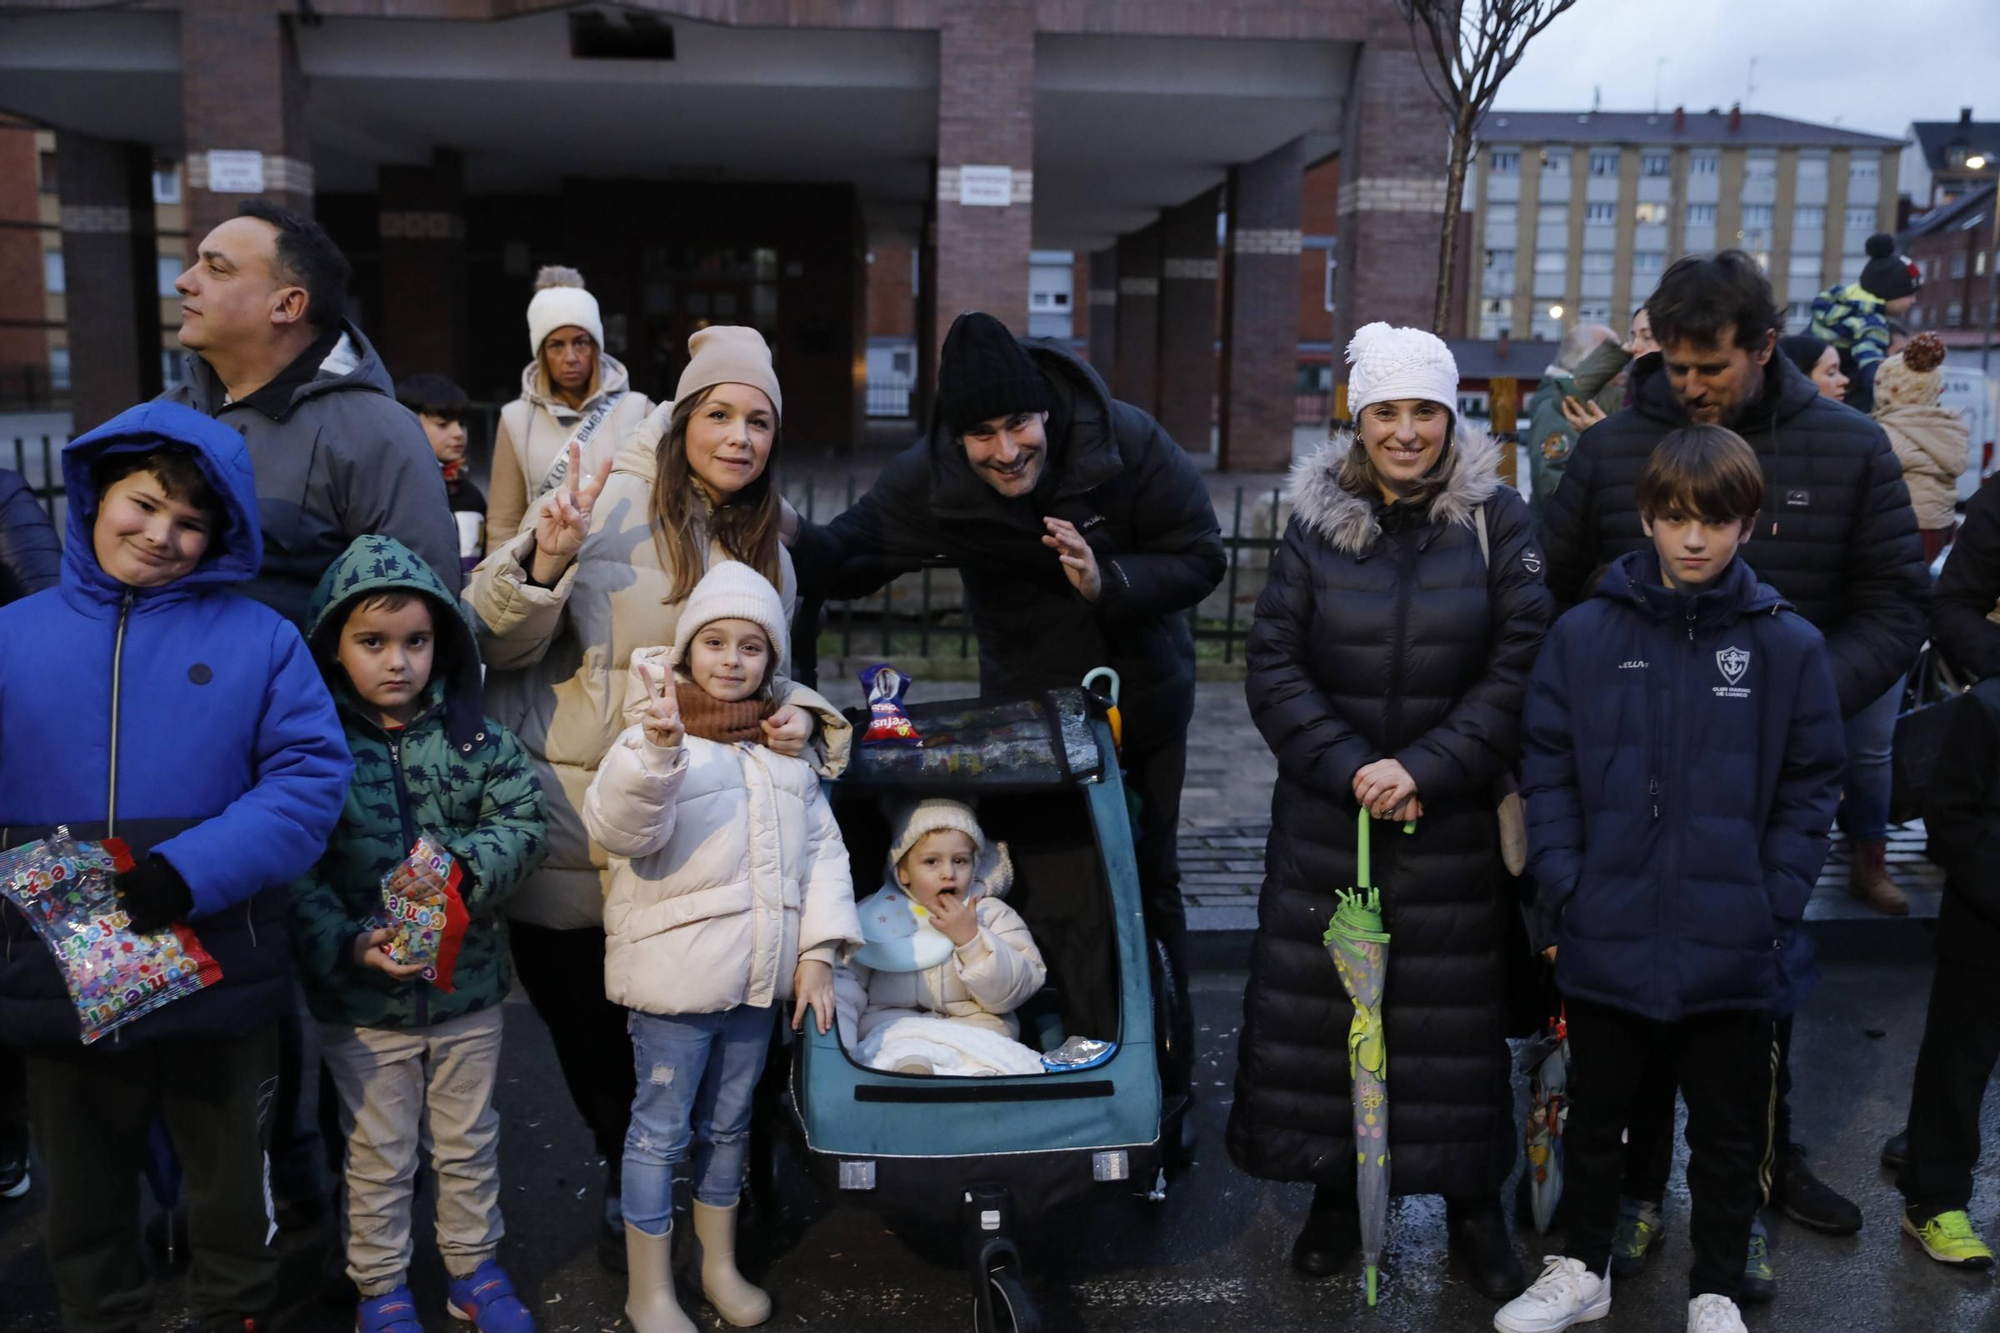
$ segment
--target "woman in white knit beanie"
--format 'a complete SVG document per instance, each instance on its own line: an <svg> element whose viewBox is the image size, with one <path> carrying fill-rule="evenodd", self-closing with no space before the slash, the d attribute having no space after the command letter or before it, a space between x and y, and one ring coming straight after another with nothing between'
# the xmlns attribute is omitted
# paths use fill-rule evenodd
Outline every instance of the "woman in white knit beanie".
<svg viewBox="0 0 2000 1333"><path fill-rule="evenodd" d="M521 373L521 397L503 407L495 441L487 514L489 543L513 538L531 507L563 480L569 443L576 440L586 467L599 472L653 406L645 394L632 390L625 366L603 351L604 333L599 304L577 269L549 264L538 271L527 315L531 360Z"/></svg>
<svg viewBox="0 0 2000 1333"><path fill-rule="evenodd" d="M1359 1244L1352 1106L1343 1053L1299 1035L1345 1032L1353 1008L1320 942L1342 886L1357 883L1357 819L1375 818L1372 842L1391 959L1381 1010L1392 1072L1389 1134L1394 1193L1445 1195L1449 1242L1477 1288L1498 1302L1525 1286L1498 1197L1517 1155L1506 1042L1510 899L1494 785L1518 758L1520 716L1529 672L1552 613L1525 500L1497 477L1497 446L1456 431L1457 371L1448 347L1428 332L1376 323L1358 330L1348 350L1353 431L1293 467L1293 517L1273 558L1248 641L1246 691L1253 719L1280 761L1227 1142L1234 1160L1253 1176L1314 1184L1313 1204L1293 1250L1293 1266L1316 1277L1344 1269Z"/></svg>

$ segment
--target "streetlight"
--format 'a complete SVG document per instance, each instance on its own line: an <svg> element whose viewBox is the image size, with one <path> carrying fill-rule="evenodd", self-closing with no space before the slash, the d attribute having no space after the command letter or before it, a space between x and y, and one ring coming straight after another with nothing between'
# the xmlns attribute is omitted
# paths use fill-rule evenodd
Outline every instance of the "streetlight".
<svg viewBox="0 0 2000 1333"><path fill-rule="evenodd" d="M2000 277L2000 171L1996 171L1993 198L1989 200L1988 212L1992 215L1992 238L1988 254L1984 257L1988 281L1986 295L1981 363L1982 376L1987 374L1994 338L1996 307L1996 277ZM1965 165L1973 171L1985 170L1989 160L1982 154L1975 154L1966 158Z"/></svg>
<svg viewBox="0 0 2000 1333"><path fill-rule="evenodd" d="M1564 314L1564 307L1559 304L1553 304L1548 309L1548 314L1551 319L1560 320Z"/></svg>

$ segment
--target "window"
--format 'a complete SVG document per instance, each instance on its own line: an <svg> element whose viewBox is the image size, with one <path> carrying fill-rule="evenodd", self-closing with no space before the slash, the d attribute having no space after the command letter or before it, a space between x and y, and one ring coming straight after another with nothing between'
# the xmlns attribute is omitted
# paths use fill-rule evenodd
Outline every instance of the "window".
<svg viewBox="0 0 2000 1333"><path fill-rule="evenodd" d="M1789 261L1789 272L1792 278L1814 280L1820 275L1821 263L1818 255L1804 255L1794 254Z"/></svg>
<svg viewBox="0 0 2000 1333"><path fill-rule="evenodd" d="M1552 174L1565 175L1569 174L1571 157L1570 150L1566 147L1543 147L1539 154L1543 172Z"/></svg>
<svg viewBox="0 0 2000 1333"><path fill-rule="evenodd" d="M1671 173L1671 155L1667 153L1649 153L1641 154L1641 175L1651 177L1665 177Z"/></svg>
<svg viewBox="0 0 2000 1333"><path fill-rule="evenodd" d="M1496 175L1518 175L1520 154L1518 149L1494 149L1489 156L1489 170Z"/></svg>
<svg viewBox="0 0 2000 1333"><path fill-rule="evenodd" d="M1953 278L1963 278L1966 274L1966 256L1963 252L1952 255L1950 259L1949 276Z"/></svg>
<svg viewBox="0 0 2000 1333"><path fill-rule="evenodd" d="M1755 154L1745 157L1745 180L1756 181L1774 180L1776 176L1776 157L1770 154Z"/></svg>
<svg viewBox="0 0 2000 1333"><path fill-rule="evenodd" d="M1946 158L1947 166L1955 170L1963 168L1967 159L1968 151L1963 144L1954 144L1948 148Z"/></svg>
<svg viewBox="0 0 2000 1333"><path fill-rule="evenodd" d="M1618 173L1620 160L1620 150L1593 150L1589 156L1589 173L1593 176L1614 176Z"/></svg>
<svg viewBox="0 0 2000 1333"><path fill-rule="evenodd" d="M1797 165L1797 179L1801 181L1815 181L1824 180L1827 175L1827 158L1812 156L1800 156Z"/></svg>
<svg viewBox="0 0 2000 1333"><path fill-rule="evenodd" d="M66 273L63 253L59 250L44 251L44 291L49 294L62 294L66 292Z"/></svg>
<svg viewBox="0 0 2000 1333"><path fill-rule="evenodd" d="M1568 223L1568 203L1543 203L1538 206L1537 220L1539 225L1548 226L1562 226Z"/></svg>
<svg viewBox="0 0 2000 1333"><path fill-rule="evenodd" d="M1872 191L1878 188L1880 169L1879 159L1874 156L1853 155L1849 160L1849 185L1851 194L1857 187L1865 186L1867 190Z"/></svg>
<svg viewBox="0 0 2000 1333"><path fill-rule="evenodd" d="M1510 249L1488 249L1485 254L1485 267L1490 270L1503 270L1511 272L1515 263L1515 252Z"/></svg>
<svg viewBox="0 0 2000 1333"><path fill-rule="evenodd" d="M45 150L38 154L38 188L41 193L50 194L59 193L58 180L58 158L55 150Z"/></svg>
<svg viewBox="0 0 2000 1333"><path fill-rule="evenodd" d="M174 284L183 270L178 257L162 255L156 257L157 295L162 298L171 298L178 295Z"/></svg>
<svg viewBox="0 0 2000 1333"><path fill-rule="evenodd" d="M1825 209L1821 206L1800 206L1795 208L1793 224L1795 228L1810 229L1823 228L1825 223Z"/></svg>
<svg viewBox="0 0 2000 1333"><path fill-rule="evenodd" d="M178 167L172 163L156 164L152 177L152 192L154 203L164 205L175 205L182 202L181 181Z"/></svg>
<svg viewBox="0 0 2000 1333"><path fill-rule="evenodd" d="M1517 205L1513 203L1496 203L1487 205L1486 220L1489 227L1502 226L1514 226L1517 222Z"/></svg>
<svg viewBox="0 0 2000 1333"><path fill-rule="evenodd" d="M165 388L175 388L186 382L186 364L183 355L177 350L162 349L161 354L162 380Z"/></svg>
<svg viewBox="0 0 2000 1333"><path fill-rule="evenodd" d="M1668 215L1668 206L1665 202L1641 201L1635 205L1635 220L1638 225L1665 225Z"/></svg>
<svg viewBox="0 0 2000 1333"><path fill-rule="evenodd" d="M60 391L67 391L71 386L71 352L67 347L50 348L49 358L51 388Z"/></svg>
<svg viewBox="0 0 2000 1333"><path fill-rule="evenodd" d="M1660 274L1666 265L1664 251L1638 251L1633 254L1632 270L1634 274Z"/></svg>
<svg viewBox="0 0 2000 1333"><path fill-rule="evenodd" d="M1610 320L1610 306L1608 302L1596 301L1594 302L1579 302L1577 309L1577 318L1579 322L1608 324Z"/></svg>
<svg viewBox="0 0 2000 1333"><path fill-rule="evenodd" d="M894 375L908 375L913 373L913 351L906 349L899 349L892 352L891 359L891 370Z"/></svg>
<svg viewBox="0 0 2000 1333"><path fill-rule="evenodd" d="M1698 151L1690 154L1689 169L1691 175L1704 176L1713 176L1719 172L1719 153L1714 151Z"/></svg>
<svg viewBox="0 0 2000 1333"><path fill-rule="evenodd" d="M1608 274L1614 271L1614 254L1609 251L1584 251L1581 257L1581 272L1587 274Z"/></svg>
<svg viewBox="0 0 2000 1333"><path fill-rule="evenodd" d="M1538 250L1535 256L1535 272L1544 274L1551 273L1559 274L1566 271L1566 252L1558 250Z"/></svg>
<svg viewBox="0 0 2000 1333"><path fill-rule="evenodd" d="M1586 224L1603 225L1615 224L1616 219L1616 204L1609 202L1594 202L1586 204L1585 217Z"/></svg>
<svg viewBox="0 0 2000 1333"><path fill-rule="evenodd" d="M1716 206L1712 204L1689 204L1686 210L1686 223L1690 226L1713 226L1716 221Z"/></svg>
<svg viewBox="0 0 2000 1333"><path fill-rule="evenodd" d="M1745 230L1770 228L1773 221L1773 207L1769 205L1745 205L1742 210L1742 225Z"/></svg>
<svg viewBox="0 0 2000 1333"><path fill-rule="evenodd" d="M1951 302L1946 306L1945 317L1945 326L1950 327L1958 327L1962 322L1962 305L1958 302Z"/></svg>
<svg viewBox="0 0 2000 1333"><path fill-rule="evenodd" d="M1875 230L1876 210L1871 207L1851 207L1845 210L1844 224L1847 237L1847 250L1858 253L1863 252L1866 238Z"/></svg>

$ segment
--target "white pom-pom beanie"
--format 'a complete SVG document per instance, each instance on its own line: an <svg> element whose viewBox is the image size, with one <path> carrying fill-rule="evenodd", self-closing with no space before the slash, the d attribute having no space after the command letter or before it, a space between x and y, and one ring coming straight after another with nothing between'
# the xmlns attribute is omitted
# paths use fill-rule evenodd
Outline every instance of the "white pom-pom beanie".
<svg viewBox="0 0 2000 1333"><path fill-rule="evenodd" d="M1435 402L1456 415L1459 378L1455 361L1445 342L1426 330L1374 322L1357 330L1347 348L1346 357L1350 367L1347 406L1350 417L1358 417L1363 409L1378 402L1413 399Z"/></svg>
<svg viewBox="0 0 2000 1333"><path fill-rule="evenodd" d="M532 356L538 357L546 338L557 329L569 326L578 327L589 333L601 350L605 344L598 300L584 288L582 276L574 269L561 266L546 266L537 273L534 293L527 311Z"/></svg>
<svg viewBox="0 0 2000 1333"><path fill-rule="evenodd" d="M685 663L691 641L703 626L722 619L740 619L752 622L764 630L770 642L771 658L765 674L765 686L788 657L788 630L781 597L771 583L749 565L734 561L722 561L712 566L696 586L680 612L671 662L677 665Z"/></svg>

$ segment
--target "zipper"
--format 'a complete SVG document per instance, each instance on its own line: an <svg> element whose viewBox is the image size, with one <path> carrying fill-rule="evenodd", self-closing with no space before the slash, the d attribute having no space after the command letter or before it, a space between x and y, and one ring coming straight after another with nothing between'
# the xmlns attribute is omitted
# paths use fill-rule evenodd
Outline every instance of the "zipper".
<svg viewBox="0 0 2000 1333"><path fill-rule="evenodd" d="M107 839L116 836L120 715L122 684L122 654L128 619L136 594L128 587L122 595L114 642L111 688L106 834Z"/></svg>
<svg viewBox="0 0 2000 1333"><path fill-rule="evenodd" d="M1405 533L1396 536L1398 569L1397 582L1397 604L1393 637L1385 745L1400 747L1404 665L1407 649L1408 624L1418 552L1413 534Z"/></svg>
<svg viewBox="0 0 2000 1333"><path fill-rule="evenodd" d="M1678 725L1678 705L1682 692L1682 682L1688 679L1696 659L1694 644L1695 614L1691 606L1687 618L1688 636L1686 645L1673 666L1671 678L1661 696L1660 718L1667 747L1665 773L1672 775L1681 773L1680 752L1683 728ZM1667 823L1660 822L1660 836L1665 839L1660 890L1655 896L1654 939L1662 941L1668 940L1667 902L1679 882L1680 844ZM1655 994L1667 994L1666 949L1655 952ZM1659 776L1654 775L1655 820L1662 821L1660 806L1662 796L1671 804L1675 797Z"/></svg>

